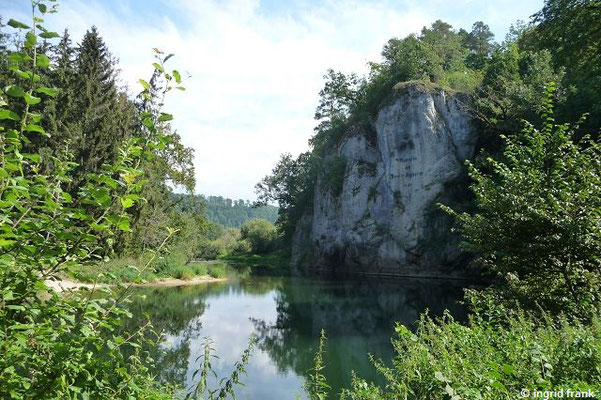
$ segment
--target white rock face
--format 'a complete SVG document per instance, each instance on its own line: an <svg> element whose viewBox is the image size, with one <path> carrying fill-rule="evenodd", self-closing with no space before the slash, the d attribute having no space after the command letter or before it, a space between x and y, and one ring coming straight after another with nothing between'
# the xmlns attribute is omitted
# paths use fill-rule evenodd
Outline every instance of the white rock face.
<svg viewBox="0 0 601 400"><path fill-rule="evenodd" d="M471 125L471 120L464 108L467 97L460 94L452 94L419 82L410 82L396 86L391 100L381 107L371 127L354 127L349 130L331 157L342 156L347 160L341 194L335 195L323 175L316 183L313 214L307 215L299 222L293 244L293 263L304 268L331 268L354 272L389 274L415 276L462 276L462 255L457 246L457 238L450 232L451 220L437 208L436 203L452 204L466 195L465 171L464 160L472 158L477 137Z"/></svg>

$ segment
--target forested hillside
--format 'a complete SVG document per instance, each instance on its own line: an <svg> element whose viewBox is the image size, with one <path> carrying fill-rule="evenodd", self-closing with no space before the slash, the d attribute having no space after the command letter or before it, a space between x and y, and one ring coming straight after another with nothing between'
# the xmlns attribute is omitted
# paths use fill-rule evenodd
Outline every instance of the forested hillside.
<svg viewBox="0 0 601 400"><path fill-rule="evenodd" d="M252 202L243 200L234 200L217 196L202 196L206 205L205 214L209 221L222 225L226 227L239 228L248 220L253 218L264 219L272 223L276 222L278 214L278 207L270 205L266 205L254 207Z"/></svg>

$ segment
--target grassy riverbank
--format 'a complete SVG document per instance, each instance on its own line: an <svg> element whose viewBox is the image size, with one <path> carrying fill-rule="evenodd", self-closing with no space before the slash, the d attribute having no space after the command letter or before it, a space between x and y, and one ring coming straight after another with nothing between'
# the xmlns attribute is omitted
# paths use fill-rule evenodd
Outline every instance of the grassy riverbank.
<svg viewBox="0 0 601 400"><path fill-rule="evenodd" d="M280 275L288 272L289 255L285 252L277 251L265 255L249 254L227 256L217 260L205 261L194 261L186 263L169 256L156 260L149 264L149 259L145 257L129 257L116 259L90 266L81 266L73 268L68 274L68 278L77 281L87 283L100 283L111 284L133 282L154 282L167 279L177 279L187 281L206 276L219 279L229 277L256 275Z"/></svg>
<svg viewBox="0 0 601 400"><path fill-rule="evenodd" d="M144 268L145 264L142 259L130 258L122 258L99 264L93 266L77 267L71 270L69 274L71 278L81 282L85 282L90 283L94 282L111 284L115 283L138 282L156 282L157 280L169 278L179 279L188 281L201 276L209 276L213 278L224 278L229 275L227 272L228 268L227 264L219 261L210 261L192 262L188 264L175 264L163 269L148 267Z"/></svg>

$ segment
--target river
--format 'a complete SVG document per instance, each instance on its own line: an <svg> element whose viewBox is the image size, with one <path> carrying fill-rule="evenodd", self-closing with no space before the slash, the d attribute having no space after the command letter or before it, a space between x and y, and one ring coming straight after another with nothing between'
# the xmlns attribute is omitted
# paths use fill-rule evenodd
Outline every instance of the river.
<svg viewBox="0 0 601 400"><path fill-rule="evenodd" d="M164 333L159 346L151 351L157 364L156 372L158 379L190 388L194 385L193 375L200 365L198 358L201 354L206 338L210 338L217 357L213 359L213 367L219 378L228 376L247 345L250 335L257 337L257 345L241 379L245 386L237 387L236 392L238 399L290 399L306 397L302 389L303 379L313 364L313 358L319 342L320 329L326 329L325 373L334 395L350 384L352 369L357 375L381 384L385 383L376 373L368 358L369 352L389 365L394 355L390 340L394 335L394 328L397 321L411 327L423 311L428 309L431 315L441 315L446 308L458 319L465 319L465 312L458 302L462 295L463 283L437 280L409 279L363 279L341 280L318 278L280 277L254 277L193 286L137 289L134 293L146 295L144 299L134 300L130 307L134 315L133 325L140 324L147 312L156 330Z"/></svg>

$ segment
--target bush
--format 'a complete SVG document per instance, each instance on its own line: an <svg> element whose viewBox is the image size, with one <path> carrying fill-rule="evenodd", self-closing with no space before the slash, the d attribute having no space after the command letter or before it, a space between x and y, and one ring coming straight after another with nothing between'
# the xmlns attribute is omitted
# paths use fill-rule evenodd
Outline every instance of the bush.
<svg viewBox="0 0 601 400"><path fill-rule="evenodd" d="M252 246L251 242L247 239L241 239L243 240L238 240L234 246L232 248L231 254L235 254L237 255L250 253L252 250Z"/></svg>
<svg viewBox="0 0 601 400"><path fill-rule="evenodd" d="M47 31L42 25L42 19L34 15L30 26L11 19L8 25L29 31L15 40L22 44L7 61L12 74L6 83L10 89L11 98L6 101L3 91L0 124L1 137L0 142L0 215L3 221L0 233L0 355L0 399L27 399L87 398L96 399L133 398L155 399L169 397L160 393L163 388L152 377L147 366L153 363L141 349L149 325L145 324L135 332L119 335L117 329L129 314L122 306L127 300L127 292L105 297L68 295L56 293L45 285L45 279L57 279L71 268L95 265L117 232L130 232L130 208L141 202L142 172L138 167L143 157L151 158L166 140L160 126L156 126L158 115L150 114L145 120L144 140L139 137L126 140L116 157L92 172L88 171L86 183L74 188L73 176L76 166L71 155L51 156L52 174L46 175L39 155L31 151L31 139L48 136L41 124L45 119L46 96L56 97L57 89L39 86L45 79L33 79L52 65L48 57L38 54L37 36L42 30L47 38L58 37L56 33ZM163 75L165 58L157 54L157 66L154 84L164 84ZM44 13L54 9L55 3L42 1L34 1L32 9Z"/></svg>
<svg viewBox="0 0 601 400"><path fill-rule="evenodd" d="M205 260L213 260L226 255L226 249L224 244L218 240L205 240L207 239L201 241L198 248L196 253L200 259Z"/></svg>
<svg viewBox="0 0 601 400"><path fill-rule="evenodd" d="M349 399L455 399L511 400L519 398L521 389L553 390L564 389L601 391L601 319L595 318L590 325L584 325L574 318L560 317L553 320L547 315L541 320L527 316L522 312L513 312L501 324L488 322L489 316L476 313L467 325L459 324L448 314L437 321L423 315L414 333L401 324L396 327L397 337L393 341L396 356L391 367L387 367L380 361L373 360L378 371L387 381L386 389L381 389L359 378L353 380L352 387L344 392L342 397ZM500 310L506 315L510 311Z"/></svg>
<svg viewBox="0 0 601 400"><path fill-rule="evenodd" d="M180 267L176 269L174 276L175 278L185 280L191 280L195 275L193 268L186 266L180 266Z"/></svg>
<svg viewBox="0 0 601 400"><path fill-rule="evenodd" d="M336 156L329 162L326 168L328 172L327 177L327 181L328 185L331 189L333 194L337 196L341 194L343 187L346 168L346 158L343 156Z"/></svg>
<svg viewBox="0 0 601 400"><path fill-rule="evenodd" d="M540 130L528 124L515 138L504 137L506 147L500 160L488 159L478 168L469 163L469 175L475 181L471 186L476 198L476 212L472 215L467 213L457 214L448 208L442 207L457 218L460 233L465 239L464 248L476 254L481 265L504 280L506 297L519 299L522 304L534 309L540 307L554 313L566 312L589 317L600 303L599 288L601 281L601 142L586 139L576 143L574 131L568 124L556 125L553 116L551 87L542 119L545 123Z"/></svg>
<svg viewBox="0 0 601 400"><path fill-rule="evenodd" d="M214 264L209 266L209 275L214 278L225 278L226 276L226 268L224 264Z"/></svg>
<svg viewBox="0 0 601 400"><path fill-rule="evenodd" d="M208 270L206 265L202 264L193 264L192 267L195 275L199 276L203 276L208 274Z"/></svg>
<svg viewBox="0 0 601 400"><path fill-rule="evenodd" d="M251 245L252 251L259 254L268 252L275 249L277 241L277 232L275 226L266 220L258 219L251 219L246 221L241 228L241 236L242 240L248 240Z"/></svg>

